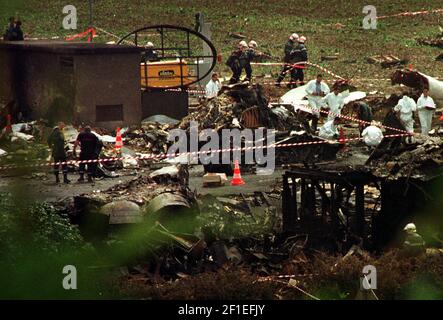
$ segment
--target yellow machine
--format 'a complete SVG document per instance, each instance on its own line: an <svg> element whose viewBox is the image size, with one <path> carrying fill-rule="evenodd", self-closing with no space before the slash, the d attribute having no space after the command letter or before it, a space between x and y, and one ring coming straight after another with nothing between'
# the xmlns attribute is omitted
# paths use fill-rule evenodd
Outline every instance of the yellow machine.
<svg viewBox="0 0 443 320"><path fill-rule="evenodd" d="M163 61L155 62L141 63L140 67L141 75L141 81L142 87L151 87L162 88L187 85L188 83L192 82L187 63L178 59L177 60Z"/></svg>

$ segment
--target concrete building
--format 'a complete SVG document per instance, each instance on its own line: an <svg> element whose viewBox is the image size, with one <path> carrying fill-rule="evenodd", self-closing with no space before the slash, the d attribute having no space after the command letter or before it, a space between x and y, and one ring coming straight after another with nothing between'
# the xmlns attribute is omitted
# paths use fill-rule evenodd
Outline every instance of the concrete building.
<svg viewBox="0 0 443 320"><path fill-rule="evenodd" d="M77 124L84 123L111 129L116 127L140 123L142 117L140 73L140 49L132 46L46 41L19 41L17 42L0 42L0 101L7 103L14 101L17 108L25 118L34 119L44 118L53 123L59 120Z"/></svg>

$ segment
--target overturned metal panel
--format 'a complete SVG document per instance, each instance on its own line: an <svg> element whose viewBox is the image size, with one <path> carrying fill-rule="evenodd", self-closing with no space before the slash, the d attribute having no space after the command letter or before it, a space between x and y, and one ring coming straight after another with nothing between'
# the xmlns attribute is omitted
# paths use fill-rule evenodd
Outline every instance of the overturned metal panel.
<svg viewBox="0 0 443 320"><path fill-rule="evenodd" d="M140 207L136 204L132 202L124 200L116 201L109 203L105 205L100 209L100 213L109 216L109 224L123 224L142 223L142 217Z"/></svg>

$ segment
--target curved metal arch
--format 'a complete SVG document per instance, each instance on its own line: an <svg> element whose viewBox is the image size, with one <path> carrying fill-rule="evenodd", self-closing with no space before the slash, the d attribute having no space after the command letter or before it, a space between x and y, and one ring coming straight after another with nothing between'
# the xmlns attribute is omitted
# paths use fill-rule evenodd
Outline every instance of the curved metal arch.
<svg viewBox="0 0 443 320"><path fill-rule="evenodd" d="M186 33L188 38L190 34L191 34L200 39L207 44L211 51L212 55L210 56L202 56L200 55L192 56L192 58L197 58L197 65L201 58L211 58L212 60L210 68L203 75L197 74L197 79L184 84L182 79L180 85L172 86L160 87L156 86L152 87L147 85L146 87L152 89L171 89L187 87L200 81L206 77L211 73L215 66L217 61L217 52L215 47L210 40L200 33L194 30L184 27L165 24L166 25L155 25L143 27L135 30L120 38L116 45L120 45L124 42L128 42L128 38L134 35L135 39L134 45L138 47L138 33L140 33L149 30L154 30L159 33L162 38L162 44L164 36L163 30L166 29L181 31ZM190 48L188 46L188 52L190 52ZM187 58L185 57L179 57L181 61L181 58Z"/></svg>

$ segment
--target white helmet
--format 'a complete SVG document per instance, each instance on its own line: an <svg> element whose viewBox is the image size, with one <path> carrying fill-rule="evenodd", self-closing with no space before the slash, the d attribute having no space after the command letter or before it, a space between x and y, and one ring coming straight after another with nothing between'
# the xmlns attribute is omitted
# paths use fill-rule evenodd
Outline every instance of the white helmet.
<svg viewBox="0 0 443 320"><path fill-rule="evenodd" d="M153 48L154 46L155 45L151 42L146 42L148 43L144 46L147 48Z"/></svg>
<svg viewBox="0 0 443 320"><path fill-rule="evenodd" d="M300 36L299 40L297 40L301 43L305 43L306 39L307 40L305 36Z"/></svg>
<svg viewBox="0 0 443 320"><path fill-rule="evenodd" d="M257 48L258 46L257 42L253 40L251 40L250 42L249 40L248 47L253 48Z"/></svg>
<svg viewBox="0 0 443 320"><path fill-rule="evenodd" d="M415 233L416 231L416 227L414 223L409 223L404 227L404 231L408 232L409 233Z"/></svg>
<svg viewBox="0 0 443 320"><path fill-rule="evenodd" d="M294 33L288 38L293 41L298 41L299 39L299 38L298 34Z"/></svg>
<svg viewBox="0 0 443 320"><path fill-rule="evenodd" d="M243 41L240 41L238 45L239 45L240 49L242 47L248 47L248 43L247 45L246 41L242 40Z"/></svg>

